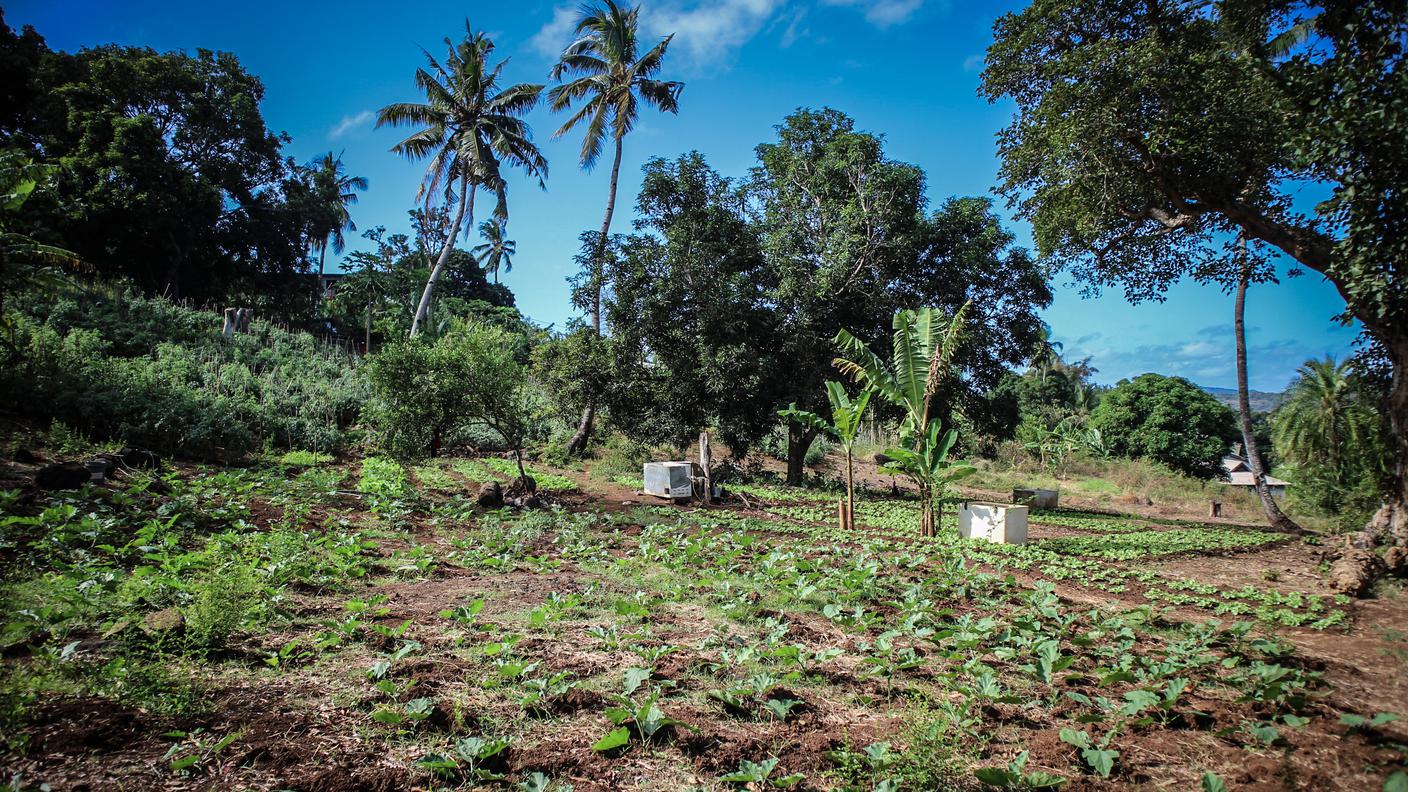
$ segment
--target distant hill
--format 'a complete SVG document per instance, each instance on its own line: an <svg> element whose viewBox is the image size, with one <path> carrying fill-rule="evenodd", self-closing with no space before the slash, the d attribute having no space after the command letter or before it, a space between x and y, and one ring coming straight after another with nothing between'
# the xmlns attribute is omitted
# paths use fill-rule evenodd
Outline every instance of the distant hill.
<svg viewBox="0 0 1408 792"><path fill-rule="evenodd" d="M1250 407L1253 412L1267 412L1275 408L1281 400L1283 393L1277 392L1273 393L1251 390L1249 394ZM1204 386L1199 386L1205 391L1221 402L1235 410L1238 408L1236 389Z"/></svg>

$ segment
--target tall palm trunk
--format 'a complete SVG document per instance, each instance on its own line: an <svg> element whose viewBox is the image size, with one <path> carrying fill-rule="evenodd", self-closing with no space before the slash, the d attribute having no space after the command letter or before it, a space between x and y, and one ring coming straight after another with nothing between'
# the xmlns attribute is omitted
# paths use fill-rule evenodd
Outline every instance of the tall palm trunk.
<svg viewBox="0 0 1408 792"><path fill-rule="evenodd" d="M1303 529L1283 512L1271 494L1266 483L1254 433L1249 400L1244 314L1246 293L1250 277L1250 263L1246 256L1246 242L1244 237L1240 241L1242 252L1242 265L1236 294L1234 312L1234 330L1236 351L1237 391L1240 421L1244 445L1251 470L1255 489L1271 526L1279 530L1301 533Z"/></svg>
<svg viewBox="0 0 1408 792"><path fill-rule="evenodd" d="M320 246L319 267L319 274L316 287L317 291L317 298L320 303L326 293L325 278L325 257L328 240L325 238Z"/></svg>
<svg viewBox="0 0 1408 792"><path fill-rule="evenodd" d="M601 281L608 235L614 211L622 153L622 136L618 134L615 138L614 155L610 179L607 204L597 243L597 249L593 259L594 274L592 290L592 304L591 309L592 327L597 336L601 336ZM583 411L579 426L567 446L568 455L576 455L585 451L593 429L595 410L594 400L589 400Z"/></svg>
<svg viewBox="0 0 1408 792"><path fill-rule="evenodd" d="M470 189L469 178L466 176L461 178L461 199L453 225L449 230L448 237L430 274L418 304L410 333L412 337L417 335L429 312L430 302L436 285L442 274L449 256L454 247L460 227L466 222L466 211L472 223L475 190Z"/></svg>

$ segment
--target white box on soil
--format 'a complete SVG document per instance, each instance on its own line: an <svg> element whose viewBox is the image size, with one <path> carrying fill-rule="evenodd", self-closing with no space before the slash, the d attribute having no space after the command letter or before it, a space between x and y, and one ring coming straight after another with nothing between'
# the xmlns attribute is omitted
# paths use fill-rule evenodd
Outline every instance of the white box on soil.
<svg viewBox="0 0 1408 792"><path fill-rule="evenodd" d="M977 539L991 542L1021 545L1026 544L1028 533L1027 528L1028 506L979 502L966 502L960 505L958 526L960 535L966 539Z"/></svg>
<svg viewBox="0 0 1408 792"><path fill-rule="evenodd" d="M664 498L689 498L693 491L691 463L683 461L645 463L643 467L643 490L648 494Z"/></svg>

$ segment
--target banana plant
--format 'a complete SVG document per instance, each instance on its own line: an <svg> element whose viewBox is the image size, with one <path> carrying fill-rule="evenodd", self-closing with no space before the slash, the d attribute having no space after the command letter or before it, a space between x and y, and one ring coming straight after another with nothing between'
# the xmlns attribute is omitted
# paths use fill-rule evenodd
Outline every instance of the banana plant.
<svg viewBox="0 0 1408 792"><path fill-rule="evenodd" d="M834 339L843 354L833 362L843 373L905 411L906 416L900 427L899 447L884 452L894 461L881 470L904 474L916 483L921 499L921 535L936 536L938 504L948 484L973 472L970 466L950 462L948 455L957 438L956 430L940 433L940 422L930 422L935 398L953 374L954 359L961 337L969 302L950 317L934 307L900 311L894 315L892 357L888 364L843 328Z"/></svg>
<svg viewBox="0 0 1408 792"><path fill-rule="evenodd" d="M935 422L928 424L925 437L911 445L888 449L885 453L891 461L878 469L883 473L903 475L915 482L922 500L921 533L925 536L935 536L937 531L939 502L951 484L976 472L975 468L965 462L953 462L948 456L957 439L957 430L951 429L940 436L940 425Z"/></svg>
<svg viewBox="0 0 1408 792"><path fill-rule="evenodd" d="M826 433L836 438L845 453L846 461L847 490L845 507L840 526L843 531L850 531L854 525L854 496L853 447L858 437L862 420L874 391L869 388L862 390L858 397L852 401L841 382L828 381L825 385L832 415L830 422L813 412L798 409L795 401L786 409L779 411L780 416Z"/></svg>

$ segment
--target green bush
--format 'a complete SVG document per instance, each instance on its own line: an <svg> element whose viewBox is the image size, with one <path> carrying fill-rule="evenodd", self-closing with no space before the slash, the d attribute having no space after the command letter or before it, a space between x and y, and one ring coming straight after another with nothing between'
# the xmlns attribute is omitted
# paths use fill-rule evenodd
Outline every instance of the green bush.
<svg viewBox="0 0 1408 792"><path fill-rule="evenodd" d="M355 359L324 347L309 334L284 331L257 321L249 334L221 335L222 316L132 294L73 290L56 299L22 293L6 314L13 332L14 360L0 370L0 397L34 419L59 420L86 433L186 456L229 458L264 447L336 450L347 444L346 429L356 420L367 390Z"/></svg>
<svg viewBox="0 0 1408 792"><path fill-rule="evenodd" d="M367 371L374 398L368 415L380 434L381 445L397 456L414 457L437 453L442 444L456 438L512 450L521 449L526 442L545 439L547 405L541 393L528 378L528 370L514 354L523 338L500 328L480 323L457 327L434 341L419 337L392 344L368 359Z"/></svg>
<svg viewBox="0 0 1408 792"><path fill-rule="evenodd" d="M1211 478L1222 474L1221 459L1239 437L1233 412L1200 388L1183 378L1144 374L1131 380L1122 380L1102 398L1091 415L1090 426L1099 430L1115 454L1123 456L1153 460L1193 477Z"/></svg>

